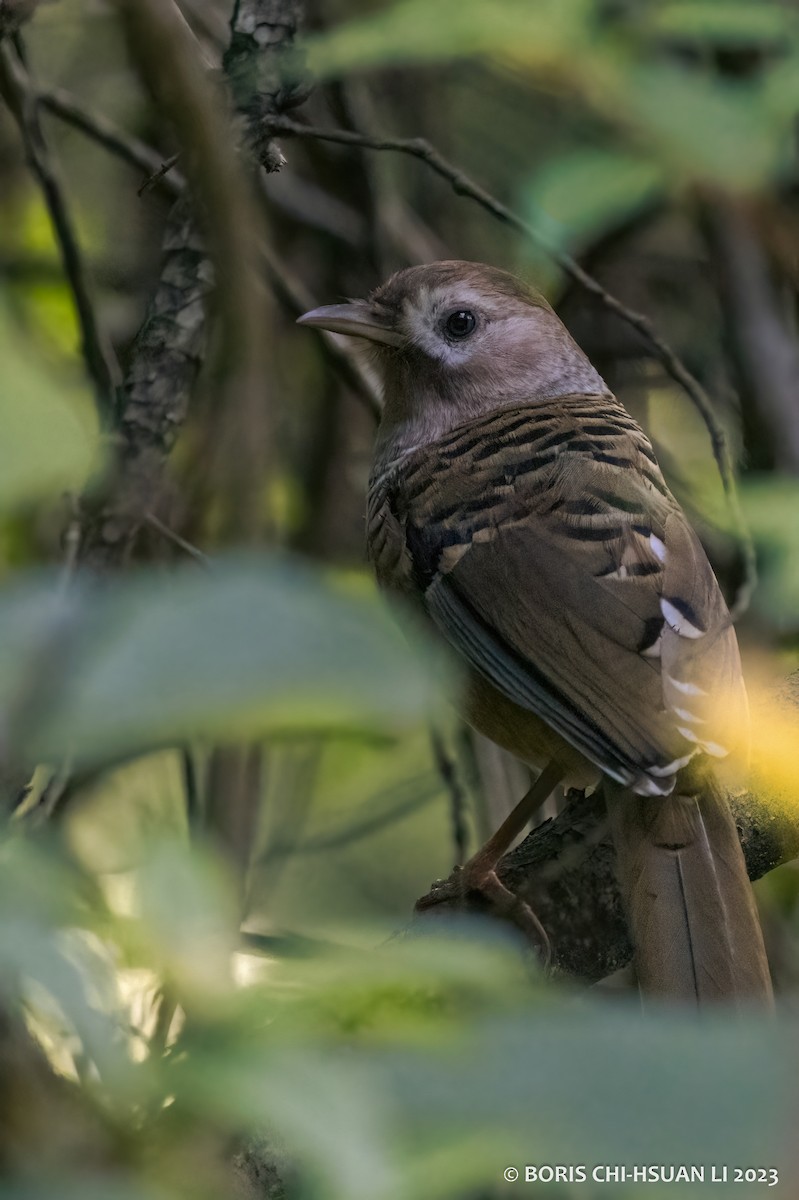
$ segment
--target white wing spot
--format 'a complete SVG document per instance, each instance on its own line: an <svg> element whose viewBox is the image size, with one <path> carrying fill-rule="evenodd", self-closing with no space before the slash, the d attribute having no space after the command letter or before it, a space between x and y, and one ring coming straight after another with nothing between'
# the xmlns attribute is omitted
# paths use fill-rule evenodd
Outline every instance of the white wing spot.
<svg viewBox="0 0 799 1200"><path fill-rule="evenodd" d="M723 757L727 756L729 752L727 748L717 743L706 741L701 743L703 750L710 755L714 757Z"/></svg>
<svg viewBox="0 0 799 1200"><path fill-rule="evenodd" d="M662 631L652 644L640 651L641 655L645 657L658 658L661 656L662 643Z"/></svg>
<svg viewBox="0 0 799 1200"><path fill-rule="evenodd" d="M686 755L676 759L664 766L658 767L652 766L647 769L649 774L659 777L666 777L675 773L687 764L693 757L697 751L691 751Z"/></svg>
<svg viewBox="0 0 799 1200"><path fill-rule="evenodd" d="M698 716L685 709L674 707L672 710L681 720L693 723L705 723L705 719Z"/></svg>
<svg viewBox="0 0 799 1200"><path fill-rule="evenodd" d="M650 534L649 541L652 552L661 563L665 562L666 554L665 542L654 534Z"/></svg>
<svg viewBox="0 0 799 1200"><path fill-rule="evenodd" d="M668 676L670 684L676 688L680 692L686 695L707 695L707 692L702 689L697 685L693 683L676 679L672 676Z"/></svg>
<svg viewBox="0 0 799 1200"><path fill-rule="evenodd" d="M674 604L662 597L660 603L661 611L670 628L681 636L694 639L704 636L703 632L683 616Z"/></svg>
<svg viewBox="0 0 799 1200"><path fill-rule="evenodd" d="M638 795L649 796L661 796L668 795L673 789L675 781L672 779L668 787L658 783L655 779L645 776L638 778L632 786L632 790ZM655 774L654 770L651 774Z"/></svg>
<svg viewBox="0 0 799 1200"><path fill-rule="evenodd" d="M455 568L457 564L469 548L469 543L460 543L446 547L441 555L437 565L437 570L442 574L446 574Z"/></svg>
<svg viewBox="0 0 799 1200"><path fill-rule="evenodd" d="M726 748L717 743L702 740L694 731L683 726L678 726L678 732L689 741L696 744L702 751L714 757L727 757L728 751Z"/></svg>

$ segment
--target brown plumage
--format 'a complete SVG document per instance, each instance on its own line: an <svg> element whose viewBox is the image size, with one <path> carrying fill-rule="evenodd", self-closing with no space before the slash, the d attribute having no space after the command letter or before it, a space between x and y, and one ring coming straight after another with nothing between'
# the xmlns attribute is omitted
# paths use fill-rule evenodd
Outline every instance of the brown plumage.
<svg viewBox="0 0 799 1200"><path fill-rule="evenodd" d="M703 762L724 756L745 738L746 699L734 629L705 552L667 486L646 435L613 396L542 297L503 271L456 261L411 269L395 276L368 300L316 310L303 321L364 337L375 343L385 399L368 499L368 547L381 587L406 595L469 665L463 714L481 732L544 772L543 779L465 869L465 884L482 887L511 909L515 903L496 878L495 863L556 781L583 788L605 776L612 784L611 817L643 988L700 1002L710 998L763 999L771 992L760 930L732 818Z"/></svg>

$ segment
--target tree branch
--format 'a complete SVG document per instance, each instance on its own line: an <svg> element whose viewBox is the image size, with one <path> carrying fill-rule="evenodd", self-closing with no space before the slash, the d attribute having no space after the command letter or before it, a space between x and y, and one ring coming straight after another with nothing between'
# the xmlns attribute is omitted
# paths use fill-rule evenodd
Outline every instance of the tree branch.
<svg viewBox="0 0 799 1200"><path fill-rule="evenodd" d="M38 89L36 97L38 105L77 129L129 165L144 173L146 180L158 178L159 185L163 182L166 190L176 196L182 192L185 185L184 177L170 167L169 171L164 171L165 164L161 155L152 147L121 130L105 116L87 109L68 91L62 88Z"/></svg>
<svg viewBox="0 0 799 1200"><path fill-rule="evenodd" d="M466 862L468 855L469 829L467 819L467 795L460 776L456 759L450 751L441 729L435 723L429 730L431 750L436 767L447 794L449 802L453 849L456 863L462 864Z"/></svg>
<svg viewBox="0 0 799 1200"><path fill-rule="evenodd" d="M329 129L302 124L285 117L271 118L267 124L272 131L292 136L322 140L379 151L398 152L418 159L451 185L455 193L471 199L496 218L522 233L547 253L574 282L639 333L668 373L686 393L701 415L709 434L713 453L723 485L734 530L739 543L743 570L743 579L731 608L734 617L746 609L756 582L756 562L753 544L743 516L736 484L734 467L726 433L705 390L666 341L654 329L646 316L631 309L611 294L570 256L550 243L543 235L442 155L437 149L424 139L378 138L347 130Z"/></svg>
<svg viewBox="0 0 799 1200"><path fill-rule="evenodd" d="M533 909L545 928L552 944L554 969L585 983L594 983L626 965L632 960L632 947L615 873L615 853L608 829L604 799L601 788L589 798L574 792L557 817L536 827L521 844L505 856L498 871L503 882ZM799 855L799 820L783 801L749 791L727 797L736 822L750 878L755 880ZM484 912L486 907L479 896L463 896L456 873L446 881L436 885L417 902L417 919L457 912ZM799 713L799 673L792 675L782 700L794 717Z"/></svg>
<svg viewBox="0 0 799 1200"><path fill-rule="evenodd" d="M166 164L157 150L121 130L104 116L86 108L66 89L41 89L37 97L39 104L54 115L70 124L123 161L144 173L146 190L159 186L177 198L184 193L186 182L184 176L171 165ZM368 374L355 350L349 347L348 340L323 332L322 343L328 361L376 419L381 412L381 396L375 380ZM296 317L315 306L316 301L299 278L293 274L269 244L264 240L261 250L267 272L278 298L290 314ZM174 236L165 237L166 256L177 249ZM175 281L173 272L169 271L169 294L173 301L180 300L173 292ZM191 299L187 296L185 304L179 302L174 312L181 312L190 307ZM156 297L152 303L152 312L164 312ZM167 274L168 264L165 258L162 270L162 278Z"/></svg>
<svg viewBox="0 0 799 1200"><path fill-rule="evenodd" d="M267 374L264 359L263 291L253 250L259 224L250 193L250 182L236 157L228 123L219 110L224 108L224 96L214 96L209 79L190 43L188 31L172 19L171 6L127 0L118 0L130 41L150 87L175 124L184 153L193 198L201 203L202 230L187 197L180 198L167 222L161 278L134 347L131 367L125 385L125 403L119 426L120 440L109 488L84 536L83 561L98 569L124 562L160 487L163 464L186 417L190 396L204 356L206 340L206 305L212 293L224 332L225 363L229 383L234 379L238 395L263 387ZM276 0L249 0L238 4L231 23L232 41L257 14L266 19ZM291 39L295 24L282 24L271 42L247 44L258 55L277 53L284 38ZM83 122L83 130L119 153L132 149L106 137L95 121ZM244 58L235 59L239 70Z"/></svg>
<svg viewBox="0 0 799 1200"><path fill-rule="evenodd" d="M552 943L554 969L587 983L596 982L632 961L632 948L615 873L615 853L607 829L605 807L601 791L590 797L573 796L556 818L537 827L521 845L504 857L499 873L504 884L530 905L541 921ZM741 797L729 797L752 881L799 855L799 825L760 798L748 793ZM417 913L426 916L461 911L476 913L486 911L479 897L462 898L457 877L452 877L417 901Z"/></svg>

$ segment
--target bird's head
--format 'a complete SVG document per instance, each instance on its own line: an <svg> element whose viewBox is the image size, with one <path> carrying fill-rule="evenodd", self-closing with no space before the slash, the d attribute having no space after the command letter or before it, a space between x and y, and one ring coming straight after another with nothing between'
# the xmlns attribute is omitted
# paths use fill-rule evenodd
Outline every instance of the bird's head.
<svg viewBox="0 0 799 1200"><path fill-rule="evenodd" d="M433 440L457 425L498 408L529 403L571 393L607 394L607 387L542 295L509 273L483 264L460 261L444 261L400 270L366 299L320 307L299 318L299 323L367 340L375 350L374 360L383 388L385 406L380 435L398 448Z"/></svg>

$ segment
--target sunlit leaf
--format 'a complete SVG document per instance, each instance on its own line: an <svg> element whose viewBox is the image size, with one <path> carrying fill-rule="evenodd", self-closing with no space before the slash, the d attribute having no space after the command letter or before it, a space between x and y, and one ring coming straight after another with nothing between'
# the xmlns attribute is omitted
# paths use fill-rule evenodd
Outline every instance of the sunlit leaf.
<svg viewBox="0 0 799 1200"><path fill-rule="evenodd" d="M799 811L799 788L797 784L796 749L799 744L799 692L796 687L799 678L793 678L793 693L790 687L777 688L772 674L761 679L750 669L747 681L751 713L752 764L749 785L758 796L765 799L774 814L788 816L794 825Z"/></svg>
<svg viewBox="0 0 799 1200"><path fill-rule="evenodd" d="M1 862L3 882L0 892L0 978L5 988L18 987L32 1014L37 1032L55 1045L60 1043L89 1057L106 1083L128 1091L130 1062L121 1006L118 999L114 962L91 927L102 922L101 911L92 912L76 876L54 856L38 853L20 840L6 844Z"/></svg>
<svg viewBox="0 0 799 1200"><path fill-rule="evenodd" d="M231 965L238 938L238 915L232 881L225 878L217 861L196 851L192 853L186 843L162 842L151 846L134 876L133 908L136 931L133 949L138 965L155 970L196 1013L200 1005L213 1004L227 995L232 984Z"/></svg>

